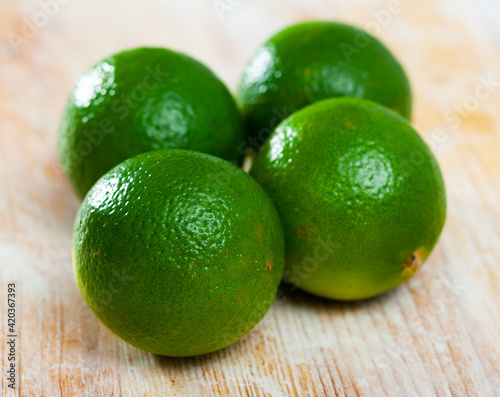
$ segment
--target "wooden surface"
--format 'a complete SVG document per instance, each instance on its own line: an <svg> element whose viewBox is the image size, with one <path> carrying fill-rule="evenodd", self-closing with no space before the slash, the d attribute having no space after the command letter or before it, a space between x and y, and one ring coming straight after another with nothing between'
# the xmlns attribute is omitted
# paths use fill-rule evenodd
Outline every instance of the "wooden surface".
<svg viewBox="0 0 500 397"><path fill-rule="evenodd" d="M391 396L500 396L500 3L496 1L402 1L392 14L384 13L393 1L309 1L221 0L227 7L220 18L212 1L143 1L61 0L45 19L42 5L50 1L0 0L0 186L1 334L2 392L6 395L39 396L332 396L336 395ZM375 30L401 60L411 77L415 99L414 123L436 153L447 184L449 212L442 238L424 268L410 282L379 298L354 305L331 302L286 291L255 330L231 347L209 356L187 359L160 358L144 353L122 342L96 320L84 303L74 282L70 257L72 221L79 204L59 170L55 145L57 126L66 97L79 74L102 57L122 49L142 45L162 45L186 52L208 64L233 90L243 67L255 48L273 32L291 23L307 19L337 19ZM7 366L6 288L9 281L17 281L19 377L15 394L7 392L5 374ZM25 25L35 17L41 26L33 34ZM28 34L19 45L12 45L13 33L19 35ZM486 89L480 88L487 79L494 80Z"/></svg>

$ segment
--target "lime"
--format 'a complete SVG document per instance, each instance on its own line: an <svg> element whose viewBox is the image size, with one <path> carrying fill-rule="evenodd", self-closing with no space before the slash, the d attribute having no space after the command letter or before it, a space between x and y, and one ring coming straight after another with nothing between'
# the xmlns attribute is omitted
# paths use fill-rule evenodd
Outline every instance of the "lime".
<svg viewBox="0 0 500 397"><path fill-rule="evenodd" d="M446 205L445 188L438 164L427 145L405 119L388 109L370 101L354 98L340 98L320 101L297 112L280 124L257 155L251 173L264 188L276 205L285 232L286 260L285 279L304 290L323 297L342 300L355 300L371 297L389 290L412 276L427 258L437 241L445 222Z"/></svg>
<svg viewBox="0 0 500 397"><path fill-rule="evenodd" d="M177 148L194 150L211 154L239 164L244 154L245 130L234 100L224 84L205 66L186 55L161 48L140 48L113 55L99 62L82 75L69 98L60 126L59 139L59 153L63 169L78 196L82 198L92 186L102 175L121 162L140 153L165 148Z"/></svg>
<svg viewBox="0 0 500 397"><path fill-rule="evenodd" d="M411 91L407 77L402 67L392 54L378 39L355 27L335 22L308 22L291 26L272 37L257 50L245 70L238 88L238 101L248 126L250 145L258 149L271 132L284 117L314 102L331 97L358 97L372 100L388 107L410 120L411 114Z"/></svg>
<svg viewBox="0 0 500 397"><path fill-rule="evenodd" d="M284 270L284 237L278 215L271 201L262 189L248 174L225 160L209 155L187 150L167 149L141 154L118 165L100 179L85 198L75 220L73 239L73 259L77 284L87 304L104 325L128 343L151 353L172 356L189 356L207 353L226 347L250 331L263 317L273 302Z"/></svg>

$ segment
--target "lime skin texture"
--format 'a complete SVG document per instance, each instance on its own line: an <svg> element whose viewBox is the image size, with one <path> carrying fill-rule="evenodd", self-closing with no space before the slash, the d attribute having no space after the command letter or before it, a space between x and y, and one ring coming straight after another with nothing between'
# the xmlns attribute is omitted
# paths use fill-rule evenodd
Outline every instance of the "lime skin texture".
<svg viewBox="0 0 500 397"><path fill-rule="evenodd" d="M277 212L272 202L255 180L239 168L225 160L197 152L177 149L166 149L138 155L118 165L100 179L85 198L75 220L73 239L73 264L77 284L87 304L104 325L129 344L151 353L169 356L194 356L222 349L248 333L264 316L274 300L284 269L284 236Z"/></svg>
<svg viewBox="0 0 500 397"><path fill-rule="evenodd" d="M333 97L357 97L372 100L392 109L406 118L411 119L412 102L410 84L403 68L387 47L374 37L355 27L340 23L325 21L316 21L297 24L287 28L273 36L257 50L246 67L238 87L237 100L247 124L249 144L256 149L260 147L273 129L288 115L316 101Z"/></svg>
<svg viewBox="0 0 500 397"><path fill-rule="evenodd" d="M115 54L99 62L80 77L69 98L60 124L58 146L62 167L77 195L82 198L97 180L105 173L126 159L147 151L168 148L189 149L211 154L239 164L242 160L244 153L245 132L244 125L233 98L224 84L205 66L186 55L161 48L139 48Z"/></svg>
<svg viewBox="0 0 500 397"><path fill-rule="evenodd" d="M339 98L320 101L295 113L280 124L256 156L251 173L274 201L282 222L285 233L286 258L285 279L301 289L326 298L341 300L357 300L372 297L391 289L412 276L427 258L435 245L444 225L446 210L446 199L444 183L438 164L427 145L405 119L388 109L371 101L354 98Z"/></svg>

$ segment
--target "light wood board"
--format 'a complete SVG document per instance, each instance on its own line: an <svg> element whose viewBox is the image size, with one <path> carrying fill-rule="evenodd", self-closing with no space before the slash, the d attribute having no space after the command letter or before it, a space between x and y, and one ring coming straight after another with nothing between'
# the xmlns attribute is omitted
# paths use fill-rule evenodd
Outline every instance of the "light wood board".
<svg viewBox="0 0 500 397"><path fill-rule="evenodd" d="M0 234L1 296L0 309L2 394L25 396L373 396L500 396L500 3L495 0L467 1L428 0L400 1L308 1L222 0L225 12L218 15L213 1L47 0L0 0ZM176 359L156 357L133 348L114 336L89 312L73 280L70 255L72 222L79 203L59 170L56 149L57 127L67 95L79 74L101 58L116 51L142 45L161 45L186 52L208 65L234 90L244 65L258 45L274 32L293 22L313 19L336 19L369 28L391 48L405 66L412 81L415 101L414 125L428 141L442 166L448 193L448 217L441 240L424 268L410 281L378 299L354 304L331 302L302 294L285 293L255 330L226 350L200 358ZM16 393L8 392L6 380L7 358L7 282L17 282L18 338L17 342L18 374ZM26 39L13 45L13 33ZM29 31L30 20L40 26Z"/></svg>

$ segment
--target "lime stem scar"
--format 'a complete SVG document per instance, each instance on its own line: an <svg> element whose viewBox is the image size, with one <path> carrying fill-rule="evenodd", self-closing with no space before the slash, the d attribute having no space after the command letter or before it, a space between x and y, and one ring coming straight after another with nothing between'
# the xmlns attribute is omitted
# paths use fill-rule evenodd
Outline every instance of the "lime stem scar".
<svg viewBox="0 0 500 397"><path fill-rule="evenodd" d="M414 274L422 264L423 262L423 254L422 250L417 250L408 257L405 261L403 265L403 272L402 270L403 275L408 275L410 276Z"/></svg>

